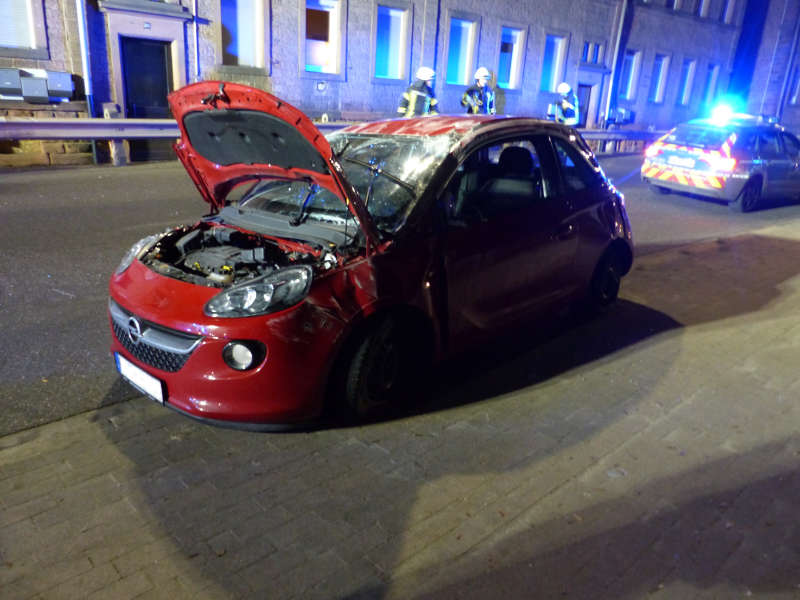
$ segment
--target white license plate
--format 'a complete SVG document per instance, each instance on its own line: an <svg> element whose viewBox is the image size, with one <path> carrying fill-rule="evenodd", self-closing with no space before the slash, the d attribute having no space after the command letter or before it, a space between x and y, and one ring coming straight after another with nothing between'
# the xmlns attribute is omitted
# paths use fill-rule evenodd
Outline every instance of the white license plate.
<svg viewBox="0 0 800 600"><path fill-rule="evenodd" d="M119 372L124 378L141 391L160 403L164 404L163 384L159 379L151 375L132 363L122 356L115 352L115 360Z"/></svg>
<svg viewBox="0 0 800 600"><path fill-rule="evenodd" d="M695 168L695 159L688 157L669 156L668 161L669 164L686 168L691 169Z"/></svg>

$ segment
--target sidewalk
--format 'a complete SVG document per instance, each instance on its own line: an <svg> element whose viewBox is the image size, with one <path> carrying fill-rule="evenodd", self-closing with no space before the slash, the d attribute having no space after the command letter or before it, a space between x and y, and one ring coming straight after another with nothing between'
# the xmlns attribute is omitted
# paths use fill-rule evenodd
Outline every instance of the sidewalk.
<svg viewBox="0 0 800 600"><path fill-rule="evenodd" d="M623 298L613 311L535 346L508 350L442 382L434 408L421 414L371 426L279 435L246 433L203 426L141 398L0 438L0 598L474 598L800 598L800 522L797 518L800 478L800 231L779 225L752 235L676 247L642 256L623 283Z"/></svg>

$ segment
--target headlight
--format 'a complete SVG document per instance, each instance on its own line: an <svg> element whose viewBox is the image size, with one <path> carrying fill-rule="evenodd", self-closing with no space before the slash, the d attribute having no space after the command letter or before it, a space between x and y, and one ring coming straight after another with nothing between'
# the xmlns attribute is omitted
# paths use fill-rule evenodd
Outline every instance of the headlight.
<svg viewBox="0 0 800 600"><path fill-rule="evenodd" d="M259 315L284 309L300 302L308 293L312 279L312 269L307 266L297 266L279 270L268 275L227 289L210 300L205 307L205 314L214 317L238 317Z"/></svg>
<svg viewBox="0 0 800 600"><path fill-rule="evenodd" d="M117 274L121 274L131 265L134 260L140 256L161 238L165 233L160 233L145 237L137 242L130 248L121 261L115 272Z"/></svg>

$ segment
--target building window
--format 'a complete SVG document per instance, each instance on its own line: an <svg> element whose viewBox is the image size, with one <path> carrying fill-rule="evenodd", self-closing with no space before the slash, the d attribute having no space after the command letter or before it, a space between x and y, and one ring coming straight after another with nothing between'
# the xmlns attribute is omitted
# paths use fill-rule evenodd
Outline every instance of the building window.
<svg viewBox="0 0 800 600"><path fill-rule="evenodd" d="M703 96L704 103L711 104L716 97L718 74L719 76L719 65L713 64L709 64L707 70Z"/></svg>
<svg viewBox="0 0 800 600"><path fill-rule="evenodd" d="M407 79L406 66L408 62L409 35L410 31L409 24L410 9L378 4L376 13L375 38L376 42L375 57L375 77L390 79Z"/></svg>
<svg viewBox="0 0 800 600"><path fill-rule="evenodd" d="M567 41L565 37L554 35L547 35L545 44L542 75L540 85L540 90L545 91L554 92L563 77L566 54Z"/></svg>
<svg viewBox="0 0 800 600"><path fill-rule="evenodd" d="M306 0L305 8L304 71L313 73L342 74L343 37L343 28L344 0Z"/></svg>
<svg viewBox="0 0 800 600"><path fill-rule="evenodd" d="M710 0L698 0L695 11L695 15L699 17L704 18L708 17L709 10L710 4Z"/></svg>
<svg viewBox="0 0 800 600"><path fill-rule="evenodd" d="M722 6L722 10L720 14L720 21L726 24L732 24L735 7L735 0L724 0Z"/></svg>
<svg viewBox="0 0 800 600"><path fill-rule="evenodd" d="M223 65L234 65L260 67L264 67L264 26L265 22L263 0L221 0L221 14L223 61Z"/></svg>
<svg viewBox="0 0 800 600"><path fill-rule="evenodd" d="M638 82L639 73L641 61L641 51L626 49L623 60L620 76L618 97L625 99L631 100L635 97L635 93Z"/></svg>
<svg viewBox="0 0 800 600"><path fill-rule="evenodd" d="M604 45L599 43L590 42L586 42L585 41L581 61L588 64L602 64L604 56Z"/></svg>
<svg viewBox="0 0 800 600"><path fill-rule="evenodd" d="M477 21L452 17L450 21L446 77L446 82L450 84L467 85L471 83L475 68L475 53L477 45L478 25Z"/></svg>
<svg viewBox="0 0 800 600"><path fill-rule="evenodd" d="M522 76L522 68L525 45L525 30L502 26L497 81L498 87L508 89L516 89L520 87Z"/></svg>
<svg viewBox="0 0 800 600"><path fill-rule="evenodd" d="M681 71L679 92L677 98L677 104L681 106L687 106L690 102L696 67L696 60L688 59L684 59Z"/></svg>
<svg viewBox="0 0 800 600"><path fill-rule="evenodd" d="M656 103L662 103L664 99L669 69L670 59L667 55L661 54L656 54L655 56L648 97L648 101Z"/></svg>
<svg viewBox="0 0 800 600"><path fill-rule="evenodd" d="M795 66L793 70L791 82L790 94L790 104L795 105L800 104L800 66Z"/></svg>
<svg viewBox="0 0 800 600"><path fill-rule="evenodd" d="M43 6L42 1L26 0L1 0L0 5L0 12L4 15L0 19L0 56L22 58L45 59L49 58L45 33Z"/></svg>

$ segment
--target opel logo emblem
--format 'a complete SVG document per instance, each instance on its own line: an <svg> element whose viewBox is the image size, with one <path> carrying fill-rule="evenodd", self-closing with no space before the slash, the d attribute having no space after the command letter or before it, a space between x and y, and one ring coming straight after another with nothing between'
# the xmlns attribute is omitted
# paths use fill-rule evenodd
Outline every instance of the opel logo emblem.
<svg viewBox="0 0 800 600"><path fill-rule="evenodd" d="M135 345L138 344L142 336L141 326L137 318L132 316L128 320L127 336L131 343Z"/></svg>

